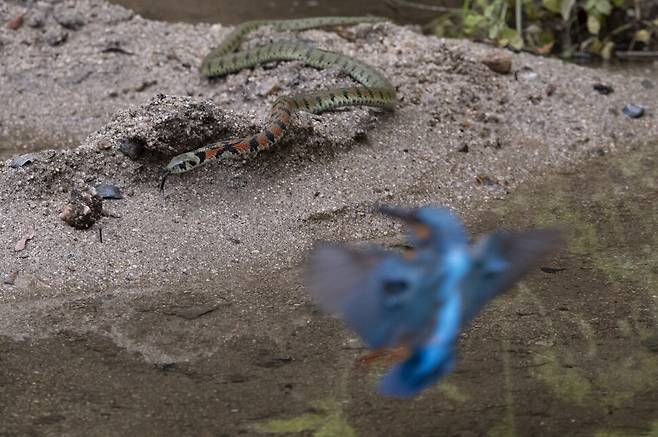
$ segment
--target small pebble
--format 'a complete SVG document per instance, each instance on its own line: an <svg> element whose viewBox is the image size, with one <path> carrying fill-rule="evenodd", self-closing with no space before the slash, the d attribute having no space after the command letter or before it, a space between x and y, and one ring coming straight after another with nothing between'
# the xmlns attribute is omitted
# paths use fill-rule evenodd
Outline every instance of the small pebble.
<svg viewBox="0 0 658 437"><path fill-rule="evenodd" d="M14 285L15 282L18 276L18 271L13 271L13 272L3 275L2 278L3 283L7 285Z"/></svg>
<svg viewBox="0 0 658 437"><path fill-rule="evenodd" d="M99 196L104 199L123 199L123 195L119 187L114 185L105 183L102 183L95 186L94 188Z"/></svg>
<svg viewBox="0 0 658 437"><path fill-rule="evenodd" d="M51 46L57 46L62 44L67 41L68 36L67 32L60 28L54 28L48 30L45 34L44 38L47 44Z"/></svg>
<svg viewBox="0 0 658 437"><path fill-rule="evenodd" d="M645 79L641 81L641 83L642 87L646 89L653 89L654 87L654 86L653 82L647 79Z"/></svg>
<svg viewBox="0 0 658 437"><path fill-rule="evenodd" d="M488 190L495 193L500 195L507 194L508 190L500 183L496 180L489 176L481 174L477 175L475 180L477 185L484 187Z"/></svg>
<svg viewBox="0 0 658 437"><path fill-rule="evenodd" d="M502 51L489 52L486 57L483 57L480 61L490 69L490 70L499 74L508 74L511 72L512 62L512 58L510 54L506 52Z"/></svg>
<svg viewBox="0 0 658 437"><path fill-rule="evenodd" d="M531 81L536 80L539 76L532 68L525 66L514 72L514 76L517 81L521 80L526 81Z"/></svg>
<svg viewBox="0 0 658 437"><path fill-rule="evenodd" d="M63 27L70 30L78 30L82 28L85 24L84 17L77 11L73 9L68 9L59 8L54 14L55 21Z"/></svg>
<svg viewBox="0 0 658 437"><path fill-rule="evenodd" d="M27 242L33 239L35 234L34 228L33 230L32 228L31 232L24 236L16 242L15 246L14 247L14 251L17 252L23 251L26 247L27 246Z"/></svg>
<svg viewBox="0 0 658 437"><path fill-rule="evenodd" d="M625 115L631 118L639 118L643 116L645 111L644 108L641 107L634 104L629 104L624 107L623 112Z"/></svg>
<svg viewBox="0 0 658 437"><path fill-rule="evenodd" d="M605 149L601 147L595 147L591 149L592 156L593 155L599 157L601 157L605 155L606 153Z"/></svg>
<svg viewBox="0 0 658 437"><path fill-rule="evenodd" d="M43 28L46 22L47 18L47 11L43 9L33 8L26 16L26 23L29 27L38 29Z"/></svg>

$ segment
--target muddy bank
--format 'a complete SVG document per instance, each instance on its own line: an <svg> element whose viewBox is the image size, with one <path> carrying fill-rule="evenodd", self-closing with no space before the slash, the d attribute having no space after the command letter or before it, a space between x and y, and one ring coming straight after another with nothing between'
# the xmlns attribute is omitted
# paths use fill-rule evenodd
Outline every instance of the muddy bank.
<svg viewBox="0 0 658 437"><path fill-rule="evenodd" d="M377 240L392 245L399 241L399 227L370 213L375 201L405 204L437 203L452 206L479 228L564 220L563 214L508 222L504 211L487 221L482 212L510 204L508 196L529 183L550 194L551 185L535 185L552 173L605 168L608 158L647 153L658 134L655 112L658 88L655 78L631 78L521 54L510 54L513 74L496 74L481 62L501 53L485 46L426 37L392 24L360 25L337 32L314 30L293 34L259 30L247 45L282 39L299 39L360 58L382 70L399 90L400 102L394 114L359 108L315 116L300 114L287 138L271 152L244 161L218 162L169 181L165 197L156 190L160 172L171 154L222 136L249 133L260 127L277 95L352 83L345 77L288 63L261 67L210 82L195 72L202 56L230 30L220 25L169 24L145 20L124 9L95 1L37 3L40 20L30 16L19 30L0 29L0 98L13 104L0 107L1 144L20 144L44 150L23 168L0 165L0 285L2 370L4 431L18 433L120 434L124 423L138 433L176 429L178 434L255 432L254 423L306 414L317 423L353 427L366 436L402 407L400 428L473 430L466 418L453 426L442 421L465 409L452 401L464 398L448 386L423 399L405 405L383 401L372 391L374 376L363 370L348 370L361 347L336 323L320 316L311 306L298 278L298 264L314 240ZM472 367L465 370L473 394L490 377L486 399L474 410L484 412L477 428L490 429L502 415L540 416L525 403L541 381L558 381L562 366L521 387L517 401L501 400L498 390L505 358L496 320L516 310L508 300L465 348ZM108 215L88 231L72 230L57 217L71 189L109 181L121 187L125 199L103 202ZM559 411L583 398L556 397L548 390L536 402L554 403L555 429L568 433L571 421ZM583 277L540 276L533 283L541 295ZM125 138L141 138L148 152L133 161L118 150ZM648 412L654 389L616 401L615 408L629 408L625 400L639 396L632 412ZM624 332L650 331L650 297L640 301L641 319ZM646 116L632 121L621 113L629 101L647 108ZM592 430L602 422L598 411L579 410ZM0 19L4 22L21 11L14 4L1 3ZM625 306L606 320L613 324L636 313ZM598 82L614 87L614 93L604 96L592 88ZM595 177L577 179L576 187L596 188ZM625 417L607 423L624 427L637 423ZM529 419L516 424L519 430L540 426ZM626 349L631 355L650 334L645 335ZM655 174L655 166L636 168L637 174ZM599 386L591 384L582 396L595 396ZM648 365L655 366L655 356L644 350ZM559 336L570 331L554 321ZM519 354L527 354L527 345L519 340ZM609 278L596 276L604 291ZM539 346L558 344L541 337ZM564 291L560 298L576 299Z"/></svg>
<svg viewBox="0 0 658 437"><path fill-rule="evenodd" d="M514 293L500 299L478 319L460 341L460 363L454 375L416 400L404 402L385 400L373 390L387 363L365 366L358 361L368 352L339 323L320 315L307 299L295 267L265 274L195 279L171 286L126 286L53 297L32 294L12 299L12 290L3 293L3 336L0 340L1 430L10 435L300 435L373 436L388 435L561 435L604 436L649 435L657 430L658 376L658 305L655 248L658 224L652 207L657 203L658 156L654 147L615 158L603 157L584 169L547 178L543 183L525 185L505 201L496 202L470 222L476 233L504 226L514 228L560 223L569 230L569 247L529 276ZM390 247L400 242L398 236L377 241Z"/></svg>

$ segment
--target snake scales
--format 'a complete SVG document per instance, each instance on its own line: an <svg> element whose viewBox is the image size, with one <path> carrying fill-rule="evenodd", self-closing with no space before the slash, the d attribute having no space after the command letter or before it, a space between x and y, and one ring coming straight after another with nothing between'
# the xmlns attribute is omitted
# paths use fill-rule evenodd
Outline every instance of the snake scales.
<svg viewBox="0 0 658 437"><path fill-rule="evenodd" d="M290 125L291 116L298 111L319 113L340 107L362 105L393 109L397 99L395 88L378 70L352 57L316 48L303 43L291 42L279 42L262 45L245 51L236 51L247 34L263 26L270 26L277 30L300 30L325 26L350 25L367 22L373 23L387 20L379 17L319 17L293 20L266 20L246 22L236 27L219 46L211 51L202 62L201 73L209 78L222 76L261 64L274 61L300 61L307 65L320 69L333 67L347 74L362 85L324 90L314 93L295 96L285 95L277 98L272 106L267 126L263 131L246 137L223 140L174 156L164 170L160 185L161 192L169 175L187 172L213 159L239 155L254 154L269 148L282 138Z"/></svg>

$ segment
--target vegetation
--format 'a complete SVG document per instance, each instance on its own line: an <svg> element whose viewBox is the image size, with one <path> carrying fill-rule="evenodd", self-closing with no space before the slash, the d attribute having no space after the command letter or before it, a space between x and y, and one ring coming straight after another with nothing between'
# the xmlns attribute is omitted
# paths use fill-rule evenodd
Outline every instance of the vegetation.
<svg viewBox="0 0 658 437"><path fill-rule="evenodd" d="M466 37L493 41L503 46L527 50L540 54L557 53L565 57L588 54L608 59L621 52L647 52L658 47L658 19L654 13L651 17L648 3L644 10L639 1L616 0L464 0L462 8L450 10L430 23L428 30L440 36L453 37Z"/></svg>

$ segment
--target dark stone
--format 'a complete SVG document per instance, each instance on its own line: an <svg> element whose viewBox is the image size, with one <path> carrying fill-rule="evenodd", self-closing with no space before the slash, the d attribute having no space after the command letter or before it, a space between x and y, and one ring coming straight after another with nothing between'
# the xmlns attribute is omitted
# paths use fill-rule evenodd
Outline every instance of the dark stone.
<svg viewBox="0 0 658 437"><path fill-rule="evenodd" d="M38 155L34 154L25 154L13 159L8 165L12 168L19 168L29 164L37 160L38 160Z"/></svg>
<svg viewBox="0 0 658 437"><path fill-rule="evenodd" d="M611 86L599 83L593 85L593 89L599 93L603 95L608 95L614 92L614 90Z"/></svg>
<svg viewBox="0 0 658 437"><path fill-rule="evenodd" d="M104 199L123 199L123 195L119 187L114 185L105 183L102 183L95 186L94 188L99 196Z"/></svg>
<svg viewBox="0 0 658 437"><path fill-rule="evenodd" d="M624 107L623 112L625 115L631 118L639 118L643 116L645 111L644 108L641 107L634 104L629 104Z"/></svg>

